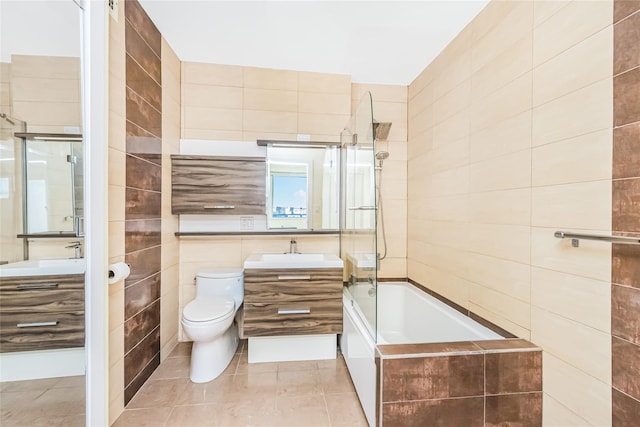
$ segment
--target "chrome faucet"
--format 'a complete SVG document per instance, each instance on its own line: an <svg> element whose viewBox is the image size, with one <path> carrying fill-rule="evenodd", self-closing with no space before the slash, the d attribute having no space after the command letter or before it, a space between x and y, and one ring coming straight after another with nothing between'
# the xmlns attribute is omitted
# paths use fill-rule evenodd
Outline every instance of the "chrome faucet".
<svg viewBox="0 0 640 427"><path fill-rule="evenodd" d="M290 246L289 253L293 254L298 253L297 250L297 243L295 239L293 237L290 241Z"/></svg>
<svg viewBox="0 0 640 427"><path fill-rule="evenodd" d="M73 248L74 250L74 257L72 257L77 259L82 258L82 244L79 240L75 242L70 242L69 241L70 245L64 247L67 248Z"/></svg>

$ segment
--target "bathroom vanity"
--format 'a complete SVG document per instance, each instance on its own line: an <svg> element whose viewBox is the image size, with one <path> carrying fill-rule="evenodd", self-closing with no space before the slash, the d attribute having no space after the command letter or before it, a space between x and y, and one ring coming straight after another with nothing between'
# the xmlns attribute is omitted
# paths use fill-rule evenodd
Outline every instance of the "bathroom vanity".
<svg viewBox="0 0 640 427"><path fill-rule="evenodd" d="M331 254L253 254L245 261L244 278L244 308L240 327L241 335L249 341L249 362L326 359L335 358L337 334L342 333L342 309L343 267L341 259Z"/></svg>
<svg viewBox="0 0 640 427"><path fill-rule="evenodd" d="M80 347L84 347L84 274L76 275L55 275L0 278L0 352L28 351Z"/></svg>

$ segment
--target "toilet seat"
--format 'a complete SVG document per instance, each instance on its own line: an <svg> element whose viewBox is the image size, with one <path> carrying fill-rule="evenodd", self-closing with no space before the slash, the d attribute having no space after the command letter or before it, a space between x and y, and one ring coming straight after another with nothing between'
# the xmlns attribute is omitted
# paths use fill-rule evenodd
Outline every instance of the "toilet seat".
<svg viewBox="0 0 640 427"><path fill-rule="evenodd" d="M209 297L199 297L188 303L183 310L183 319L191 323L210 322L227 318L235 312L235 304L233 298Z"/></svg>

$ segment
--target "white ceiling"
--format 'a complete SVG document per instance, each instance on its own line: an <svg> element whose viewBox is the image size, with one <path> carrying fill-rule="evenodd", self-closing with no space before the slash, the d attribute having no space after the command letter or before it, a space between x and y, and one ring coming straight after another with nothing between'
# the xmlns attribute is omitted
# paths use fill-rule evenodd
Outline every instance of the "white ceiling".
<svg viewBox="0 0 640 427"><path fill-rule="evenodd" d="M365 0L335 1L300 0L294 1L140 0L141 4L180 59L186 61L344 74L352 75L353 82L408 85L478 13L489 0L473 0L369 1Z"/></svg>

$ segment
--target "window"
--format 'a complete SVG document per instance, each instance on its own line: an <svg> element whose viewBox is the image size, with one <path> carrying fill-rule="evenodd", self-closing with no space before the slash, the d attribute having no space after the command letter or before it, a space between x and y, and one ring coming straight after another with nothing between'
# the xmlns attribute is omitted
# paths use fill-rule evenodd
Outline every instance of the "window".
<svg viewBox="0 0 640 427"><path fill-rule="evenodd" d="M269 164L269 193L270 199L268 220L269 224L269 228L283 228L306 229L308 228L309 211L308 206L309 194L308 169L307 164L301 163L277 163L273 162Z"/></svg>

